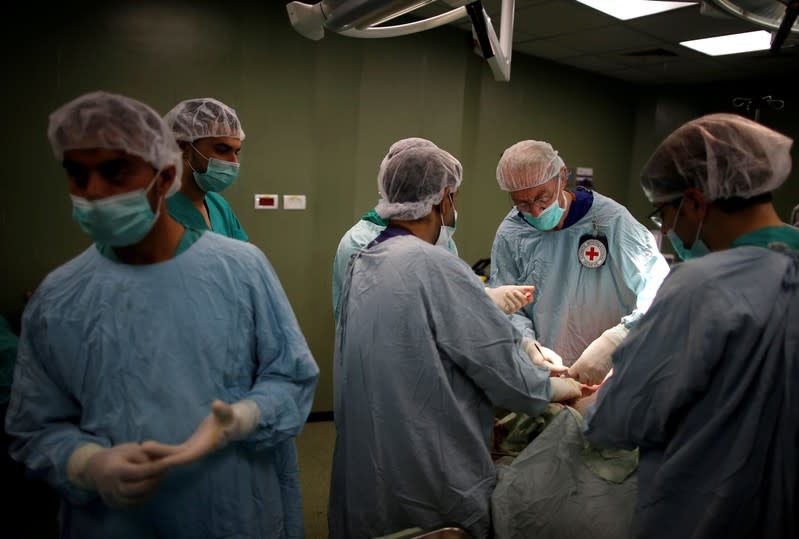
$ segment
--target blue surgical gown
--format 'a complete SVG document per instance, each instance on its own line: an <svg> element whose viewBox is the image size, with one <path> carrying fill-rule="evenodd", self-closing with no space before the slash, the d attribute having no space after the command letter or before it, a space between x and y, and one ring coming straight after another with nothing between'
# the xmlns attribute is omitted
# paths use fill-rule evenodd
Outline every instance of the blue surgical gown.
<svg viewBox="0 0 799 539"><path fill-rule="evenodd" d="M206 231L187 251L168 261L144 266L119 264L106 259L93 246L46 277L25 309L6 428L12 439L10 453L36 475L45 479L62 494L61 523L64 537L88 539L160 537L181 538L282 538L287 536L280 481L285 455L275 448L299 433L310 411L319 372L277 276L263 253L252 245ZM176 444L188 439L207 414L214 398L230 403L249 398L256 402L262 415L255 433L196 462L170 471L147 503L131 509L111 509L93 492L78 488L67 479L67 462L74 449L90 441L105 446L148 440Z"/></svg>
<svg viewBox="0 0 799 539"><path fill-rule="evenodd" d="M550 398L548 371L532 364L521 346L522 336L484 291L483 285L467 264L447 251L413 236L398 236L366 249L354 257L343 289L341 317L337 329L334 357L334 404L336 434L329 507L329 537L336 539L371 538L415 526L427 527L456 521L478 539L486 538L490 530L489 499L497 478L490 451L495 405L536 416L544 410Z"/></svg>
<svg viewBox="0 0 799 539"><path fill-rule="evenodd" d="M661 288L650 309L612 356L615 373L600 388L596 403L586 411L586 436L593 444L606 447L640 448L639 491L635 520L637 538L799 538L799 334L799 255L748 245L703 256L676 266Z"/></svg>
<svg viewBox="0 0 799 539"><path fill-rule="evenodd" d="M540 231L522 219L514 208L499 225L492 248L489 286L532 284L536 286L534 300L512 316L513 321L527 336L538 339L543 345L556 351L568 366L575 362L587 346L607 329L620 323L630 328L649 306L659 286L669 271L668 265L658 249L653 235L621 205L597 192L593 192L593 203L584 216L571 226L560 230ZM594 268L585 267L578 259L578 249L583 238L595 232L594 222L598 225L598 232L608 239L607 258L604 265Z"/></svg>
<svg viewBox="0 0 799 539"><path fill-rule="evenodd" d="M342 237L339 243L334 260L333 266L332 283L332 301L335 319L338 320L339 316L339 304L342 288L346 273L347 266L352 256L377 237L381 231L385 229L385 225L381 225L365 219L361 219L346 232Z"/></svg>
<svg viewBox="0 0 799 539"><path fill-rule="evenodd" d="M228 203L222 196L214 192L207 192L205 196L205 203L211 224L210 230L228 237L248 242L248 236L241 225L237 217ZM200 230L209 230L208 225L202 215L188 198L182 192L178 192L167 199L168 211L173 218L183 225Z"/></svg>
<svg viewBox="0 0 799 539"><path fill-rule="evenodd" d="M377 237L386 226L385 222L381 220L373 209L348 230L340 240L334 260L332 279L332 301L335 319L339 319L340 298L347 267L353 254L359 251ZM458 252L454 242L450 237L447 249L457 256Z"/></svg>

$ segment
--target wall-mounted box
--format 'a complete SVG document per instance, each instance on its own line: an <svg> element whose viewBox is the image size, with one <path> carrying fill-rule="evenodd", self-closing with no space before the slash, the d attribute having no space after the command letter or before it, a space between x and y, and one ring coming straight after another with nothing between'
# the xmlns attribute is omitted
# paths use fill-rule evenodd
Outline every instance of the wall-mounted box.
<svg viewBox="0 0 799 539"><path fill-rule="evenodd" d="M306 199L305 195L283 195L283 205L284 209L289 210L302 210L306 209Z"/></svg>
<svg viewBox="0 0 799 539"><path fill-rule="evenodd" d="M254 205L255 209L278 209L279 205L279 195L275 194L254 194Z"/></svg>

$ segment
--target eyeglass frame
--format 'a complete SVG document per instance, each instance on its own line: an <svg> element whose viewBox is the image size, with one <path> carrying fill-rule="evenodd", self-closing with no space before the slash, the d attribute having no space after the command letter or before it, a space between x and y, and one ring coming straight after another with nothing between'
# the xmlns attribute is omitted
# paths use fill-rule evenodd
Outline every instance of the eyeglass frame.
<svg viewBox="0 0 799 539"><path fill-rule="evenodd" d="M512 207L516 208L517 211L531 213L534 207L545 209L551 205L553 200L559 197L561 192L565 190L561 188L560 182L555 185L557 185L553 193L541 193L532 200L514 201L511 194ZM558 174L540 185L544 185L555 180L562 181L562 174L560 171Z"/></svg>
<svg viewBox="0 0 799 539"><path fill-rule="evenodd" d="M679 201L685 196L680 194L680 196L671 200L666 201L660 206L655 208L647 217L660 229L663 225L663 217L659 214L668 206L672 206Z"/></svg>

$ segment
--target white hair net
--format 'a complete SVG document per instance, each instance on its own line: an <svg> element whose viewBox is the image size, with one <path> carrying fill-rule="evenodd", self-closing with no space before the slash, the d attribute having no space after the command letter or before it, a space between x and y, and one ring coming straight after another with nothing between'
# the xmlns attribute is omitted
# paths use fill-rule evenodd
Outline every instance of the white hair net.
<svg viewBox="0 0 799 539"><path fill-rule="evenodd" d="M748 198L774 190L785 181L791 169L790 150L793 140L756 122L735 114L719 113L704 116L686 123L668 136L657 148L644 166L641 175L641 185L649 201L653 203L663 202L677 198L688 188L693 187L701 191L708 201L737 197Z"/></svg>
<svg viewBox="0 0 799 539"><path fill-rule="evenodd" d="M379 190L382 197L376 207L376 212L384 219L409 220L419 219L431 212L433 205L442 202L444 188L449 187L452 192L456 192L462 181L462 167L459 161L446 151L434 146L409 147L395 154L385 163L379 178Z"/></svg>
<svg viewBox="0 0 799 539"><path fill-rule="evenodd" d="M192 142L200 138L213 137L230 137L237 138L243 141L246 137L241 124L234 109L213 98L196 98L182 101L166 114L164 118L166 122L173 131L177 140Z"/></svg>
<svg viewBox="0 0 799 539"><path fill-rule="evenodd" d="M386 155L380 165L378 176L378 189L380 189L382 175L389 160L399 153L409 148L418 147L438 147L434 143L426 139L417 137L411 137L398 140L391 145Z"/></svg>
<svg viewBox="0 0 799 539"><path fill-rule="evenodd" d="M549 143L541 141L525 140L517 143L506 149L503 153L499 161L496 172L499 185L502 190L512 192L539 186L551 180L558 175L565 164L558 154Z"/></svg>
<svg viewBox="0 0 799 539"><path fill-rule="evenodd" d="M177 192L181 184L182 161L180 150L171 131L155 110L141 102L126 96L99 91L80 96L62 106L49 115L48 137L55 156L59 161L63 161L65 151L73 150L98 149L120 150L144 160L160 171L169 166L176 167L176 175L167 196Z"/></svg>
<svg viewBox="0 0 799 539"><path fill-rule="evenodd" d="M400 152L406 149L414 147L437 147L437 145L431 141L420 137L412 137L401 139L392 144L383 161L386 162Z"/></svg>
<svg viewBox="0 0 799 539"><path fill-rule="evenodd" d="M799 227L799 204L798 204L793 208L791 216L791 223L795 226Z"/></svg>

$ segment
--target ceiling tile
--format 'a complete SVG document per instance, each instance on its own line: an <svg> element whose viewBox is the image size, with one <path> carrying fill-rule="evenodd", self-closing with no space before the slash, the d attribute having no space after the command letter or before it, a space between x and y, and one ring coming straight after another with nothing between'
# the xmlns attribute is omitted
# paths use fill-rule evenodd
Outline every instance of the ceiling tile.
<svg viewBox="0 0 799 539"><path fill-rule="evenodd" d="M552 43L551 40L543 39L538 40L530 40L518 43L514 45L514 51L551 60L557 60L568 57L583 54L579 50L570 48L559 43Z"/></svg>

